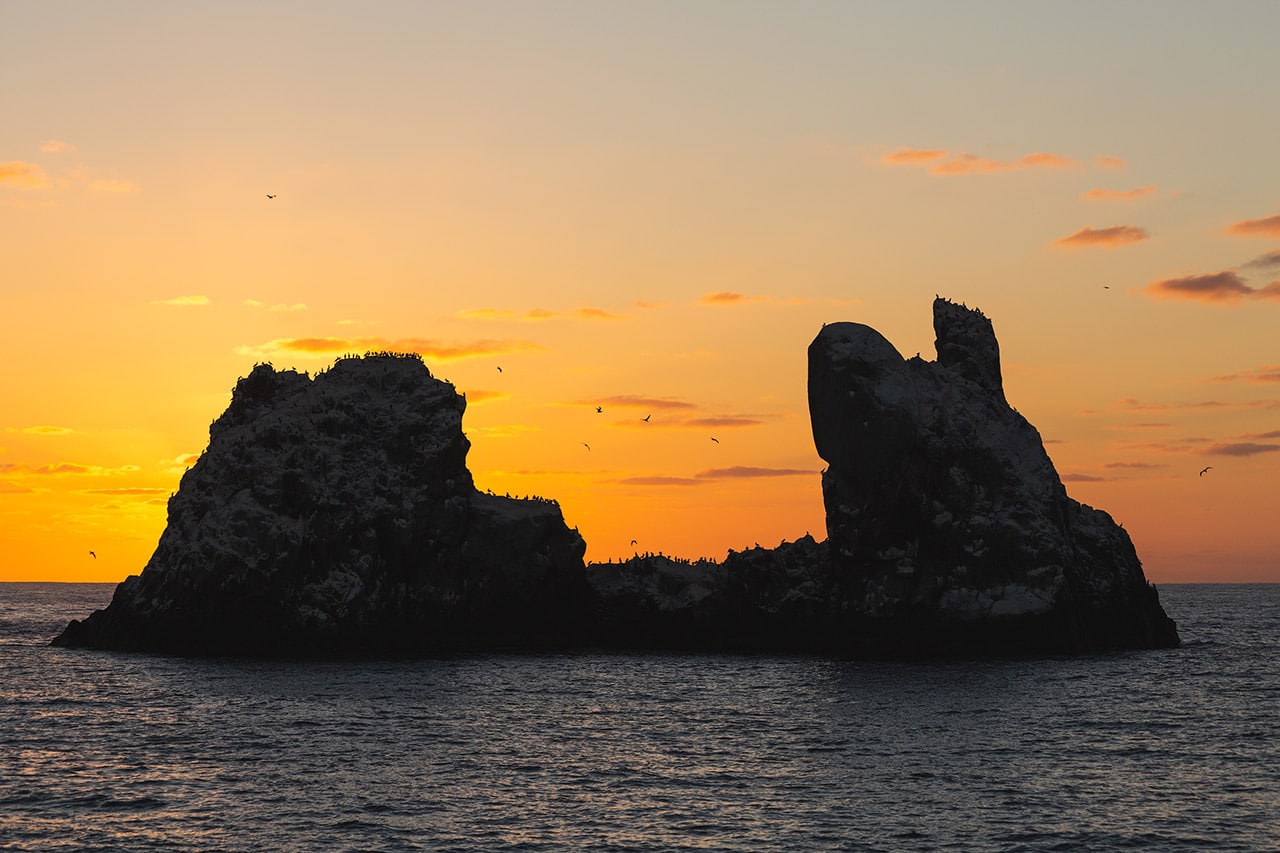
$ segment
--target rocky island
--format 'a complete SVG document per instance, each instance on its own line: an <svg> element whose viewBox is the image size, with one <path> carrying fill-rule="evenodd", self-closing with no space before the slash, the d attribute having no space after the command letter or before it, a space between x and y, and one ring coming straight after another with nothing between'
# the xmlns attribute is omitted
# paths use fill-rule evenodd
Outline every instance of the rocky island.
<svg viewBox="0 0 1280 853"><path fill-rule="evenodd" d="M58 645L201 654L426 654L461 649L607 648L813 652L847 655L1037 654L1177 646L1178 640L1126 532L1105 513L1069 499L1035 429L1006 403L1002 387L998 346L990 321L977 311L938 298L933 306L938 358L905 360L876 330L854 323L826 324L809 349L809 401L815 444L829 466L821 477L828 537L730 553L722 563L644 556L621 563L583 565L584 543L553 501L503 498L477 491L464 462L469 444L460 427L466 401L414 356L387 354L343 358L314 378L260 364L236 385L229 409L211 426L209 446L169 502L169 523L144 571L119 584L110 606L70 625L53 641Z"/></svg>

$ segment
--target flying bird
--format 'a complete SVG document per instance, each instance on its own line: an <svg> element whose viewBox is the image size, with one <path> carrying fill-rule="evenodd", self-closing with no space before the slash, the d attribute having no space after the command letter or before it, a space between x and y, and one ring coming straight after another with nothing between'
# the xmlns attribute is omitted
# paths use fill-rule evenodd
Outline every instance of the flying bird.
<svg viewBox="0 0 1280 853"><path fill-rule="evenodd" d="M1201 470L1200 471L1198 475L1202 477L1207 471L1211 470L1212 466L1206 466L1206 467Z"/></svg>
<svg viewBox="0 0 1280 853"><path fill-rule="evenodd" d="M597 406L596 408L596 412L598 413L602 413L602 408L601 406Z"/></svg>
<svg viewBox="0 0 1280 853"><path fill-rule="evenodd" d="M273 199L277 196L274 194L268 194L265 196L269 199Z"/></svg>
<svg viewBox="0 0 1280 853"><path fill-rule="evenodd" d="M721 443L715 437L711 437L711 441L718 444Z"/></svg>
<svg viewBox="0 0 1280 853"><path fill-rule="evenodd" d="M632 539L630 543L633 546L637 545L637 541L636 539Z"/></svg>
<svg viewBox="0 0 1280 853"><path fill-rule="evenodd" d="M584 442L583 445L589 452L591 450L590 445Z"/></svg>
<svg viewBox="0 0 1280 853"><path fill-rule="evenodd" d="M650 421L651 413L644 418L642 420L647 423Z"/></svg>
<svg viewBox="0 0 1280 853"><path fill-rule="evenodd" d="M96 553L91 550L87 553L96 560Z"/></svg>
<svg viewBox="0 0 1280 853"><path fill-rule="evenodd" d="M503 369L499 366L497 366L497 371L500 373L504 372L503 371Z"/></svg>

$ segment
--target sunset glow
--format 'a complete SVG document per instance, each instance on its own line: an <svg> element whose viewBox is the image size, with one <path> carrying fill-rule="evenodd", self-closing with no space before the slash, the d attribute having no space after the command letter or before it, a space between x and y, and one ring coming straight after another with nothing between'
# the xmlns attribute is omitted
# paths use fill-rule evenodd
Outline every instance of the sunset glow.
<svg viewBox="0 0 1280 853"><path fill-rule="evenodd" d="M0 580L119 580L142 569L165 525L166 505L241 378L259 361L314 372L353 351L412 351L467 397L468 465L480 490L556 498L597 561L649 551L694 558L825 532L818 458L809 429L805 350L824 322L855 321L877 328L906 356L934 357L930 309L935 293L982 309L996 326L1008 399L1040 432L1069 493L1124 523L1153 582L1280 580L1280 195L1276 192L1273 34L1280 30L1280 5L1166 4L1155 29L1143 4L1098 7L1095 15L1047 4L669 3L548 3L6 4L0 28L0 115L0 355Z"/></svg>

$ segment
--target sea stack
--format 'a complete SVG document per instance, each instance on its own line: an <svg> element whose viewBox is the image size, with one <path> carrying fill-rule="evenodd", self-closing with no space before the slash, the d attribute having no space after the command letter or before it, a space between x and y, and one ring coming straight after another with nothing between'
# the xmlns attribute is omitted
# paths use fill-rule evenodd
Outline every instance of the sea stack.
<svg viewBox="0 0 1280 853"><path fill-rule="evenodd" d="M822 477L831 575L846 600L848 627L862 648L896 650L962 648L1003 652L1165 647L1179 644L1175 626L1162 609L1126 532L1106 513L1069 498L1036 429L1006 403L1001 377L999 349L991 322L980 312L938 297L933 305L937 360L905 359L876 329L850 322L826 324L809 348L809 406L817 453L830 464Z"/></svg>
<svg viewBox="0 0 1280 853"><path fill-rule="evenodd" d="M583 541L553 501L509 499L477 491L464 461L470 446L460 427L466 400L449 384L434 378L417 355L383 354L343 358L316 377L259 364L235 386L229 408L211 425L209 445L168 503L168 525L144 570L120 584L108 608L69 625L54 642L61 645L184 653L284 654L345 653L413 653L460 647L514 646L524 648L569 642L587 607Z"/></svg>

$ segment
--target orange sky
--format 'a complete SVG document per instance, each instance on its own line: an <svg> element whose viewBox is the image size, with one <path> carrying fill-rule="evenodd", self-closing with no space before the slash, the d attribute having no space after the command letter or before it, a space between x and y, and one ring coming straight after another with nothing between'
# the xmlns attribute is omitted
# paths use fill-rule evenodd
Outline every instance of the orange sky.
<svg viewBox="0 0 1280 853"><path fill-rule="evenodd" d="M0 24L0 228L0 580L118 580L144 566L165 523L165 502L229 400L230 388L260 360L314 372L349 350L412 349L468 396L469 465L480 489L556 497L597 560L648 550L695 558L824 531L821 493L805 398L805 348L825 320L872 324L905 354L932 356L931 299L937 293L982 309L996 324L1009 401L1038 427L1070 493L1124 523L1155 582L1280 580L1280 348L1280 199L1274 174L1274 4L954 4L744 3L379 3L5 4Z"/></svg>

